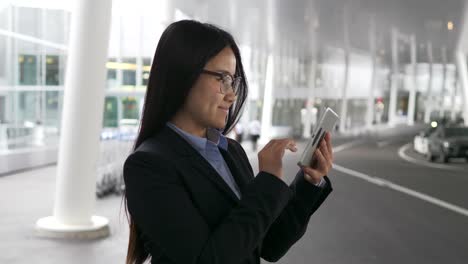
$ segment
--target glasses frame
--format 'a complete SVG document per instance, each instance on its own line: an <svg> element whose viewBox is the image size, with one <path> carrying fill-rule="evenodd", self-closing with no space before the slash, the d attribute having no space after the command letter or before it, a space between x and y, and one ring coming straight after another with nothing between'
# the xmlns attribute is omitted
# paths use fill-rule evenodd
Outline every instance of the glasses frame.
<svg viewBox="0 0 468 264"><path fill-rule="evenodd" d="M230 88L231 88L236 96L238 93L240 83L242 79L242 77L235 77L228 73L224 72L218 72L202 69L202 73L218 77L217 80L220 81L220 93L222 94L226 94ZM227 77L231 78L231 84L228 86L225 81Z"/></svg>

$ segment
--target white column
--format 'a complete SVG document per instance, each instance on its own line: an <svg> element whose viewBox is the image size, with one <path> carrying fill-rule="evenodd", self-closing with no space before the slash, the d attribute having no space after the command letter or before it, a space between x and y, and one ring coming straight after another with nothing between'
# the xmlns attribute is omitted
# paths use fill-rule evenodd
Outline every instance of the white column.
<svg viewBox="0 0 468 264"><path fill-rule="evenodd" d="M371 55L372 70L371 75L371 79L367 103L366 120L366 125L367 129L372 129L373 125L374 109L374 93L376 78L377 63L376 62L376 41L375 34L376 36L375 23L375 17L373 16L370 21L369 39Z"/></svg>
<svg viewBox="0 0 468 264"><path fill-rule="evenodd" d="M123 33L123 18L124 17L120 16L117 18L113 18L119 21L118 22L119 30L117 30L118 34L118 43L113 43L117 45L117 52L116 59L115 59L117 63L122 63L123 43L124 38ZM122 68L121 70L120 67L116 70L116 80L117 86L122 86L123 84L123 73Z"/></svg>
<svg viewBox="0 0 468 264"><path fill-rule="evenodd" d="M432 110L433 105L432 107L433 102L432 97L432 90L433 70L433 58L432 49L432 45L430 42L427 44L427 48L429 67L429 74L428 87L426 103L425 107L424 120L425 124L430 122L430 117Z"/></svg>
<svg viewBox="0 0 468 264"><path fill-rule="evenodd" d="M314 99L315 91L315 85L316 73L317 59L315 55L315 53L313 53L310 69L308 81L308 98L306 102L306 106L305 110L306 116L307 117L304 121L303 134L302 132L303 138L310 138L312 133L311 128L312 125L315 125L313 118L314 112L313 114L314 105L315 97Z"/></svg>
<svg viewBox="0 0 468 264"><path fill-rule="evenodd" d="M138 87L142 86L143 65L143 39L144 41L143 29L144 25L143 20L143 16L139 16L138 19L139 19L138 28L138 39L137 44L138 42L137 48L138 46L136 62L137 67L136 72L136 87Z"/></svg>
<svg viewBox="0 0 468 264"><path fill-rule="evenodd" d="M417 80L417 64L416 59L417 61L416 54L416 40L415 35L411 35L410 39L411 51L411 60L412 76L411 78L412 80L409 93L409 99L407 113L407 124L410 126L414 125L415 111L416 100Z"/></svg>
<svg viewBox="0 0 468 264"><path fill-rule="evenodd" d="M250 82L248 82L252 85L254 78L252 69L256 66L253 65L253 59L255 51L250 41L247 41L246 44L240 46L241 54L242 54L244 70L246 77ZM247 134L249 118L250 116L250 109L251 99L250 95L246 100L243 109L243 113L238 123L241 124L245 135ZM251 92L251 89L248 90ZM248 87L251 88L252 86Z"/></svg>
<svg viewBox="0 0 468 264"><path fill-rule="evenodd" d="M450 115L450 119L451 121L455 121L456 117L456 106L455 108L456 102L456 98L458 90L459 83L457 80L458 76L459 76L457 72L458 71L456 67L453 80L453 87L451 95L451 100Z"/></svg>
<svg viewBox="0 0 468 264"><path fill-rule="evenodd" d="M312 16L312 19L309 18L309 25L311 40L310 39L311 57L309 74L305 76L307 81L308 87L308 98L306 102L306 115L308 118L304 120L303 135L304 138L311 138L313 131L312 125L315 128L317 116L317 111L314 107L315 100L316 84L316 73L318 62L318 57L317 55L318 51L319 39L319 35L317 32L318 24L316 23L318 18L317 14L312 10L315 10L315 1L311 1L307 12Z"/></svg>
<svg viewBox="0 0 468 264"><path fill-rule="evenodd" d="M467 66L466 55L465 53L461 51L457 51L456 53L456 57L459 76L460 84L463 105L462 111L465 125L467 125L468 127L468 71Z"/></svg>
<svg viewBox="0 0 468 264"><path fill-rule="evenodd" d="M347 116L347 104L348 106L347 93L349 84L350 58L350 51L349 34L349 30L347 22L348 22L348 11L345 5L343 16L344 26L343 24L344 30L344 47L345 45L344 52L344 67L345 65L344 73L344 77L342 93L341 109L340 116L340 123L339 128L340 132L346 132Z"/></svg>
<svg viewBox="0 0 468 264"><path fill-rule="evenodd" d="M160 19L163 21L162 23L167 26L175 21L175 9L176 11L174 0L160 0L160 6L161 10L165 10L164 11L162 15L164 16Z"/></svg>
<svg viewBox="0 0 468 264"><path fill-rule="evenodd" d="M12 86L14 85L13 78L13 64L14 56L17 54L13 54L13 46L12 48L13 38L10 36L5 36L6 42L6 62L5 60L6 66L5 68L6 72L7 86ZM7 15L6 19L7 29L9 32L13 32L13 7L11 6L7 8ZM9 110L7 108L7 114ZM7 118L10 115L6 115ZM17 62L18 58L16 58Z"/></svg>
<svg viewBox="0 0 468 264"><path fill-rule="evenodd" d="M267 59L267 64L265 76L265 87L263 97L262 111L261 128L261 134L258 143L261 145L268 143L272 137L271 133L272 127L272 114L274 99L275 69L276 71L275 64L281 60L280 54L280 49L276 48L277 44L276 33L276 27L275 29L276 21L275 16L276 12L275 7L276 5L275 0L267 0L266 5L266 11L267 19L266 24L267 40L266 44L268 52Z"/></svg>
<svg viewBox="0 0 468 264"><path fill-rule="evenodd" d="M13 81L12 86L14 87L13 106L14 123L15 127L19 127L19 93L18 88L20 80L19 71L20 73L19 57L18 46L19 42L17 38L13 38ZM14 28L16 31L19 27L19 14L17 6L12 6L13 10L13 22ZM17 130L15 128L15 135Z"/></svg>
<svg viewBox="0 0 468 264"><path fill-rule="evenodd" d="M388 119L388 123L391 127L395 125L396 106L397 102L398 88L399 78L398 45L398 31L396 28L392 28L392 62L393 68L391 78L390 98L389 103Z"/></svg>
<svg viewBox="0 0 468 264"><path fill-rule="evenodd" d="M72 237L95 238L109 235L108 219L93 215L95 204L96 170L99 152L99 136L101 129L105 87L107 53L110 29L112 1L108 0L95 1L91 0L81 0L76 2L76 6L73 13L71 31L70 45L65 83L64 104L58 162L55 201L53 216L42 218L37 221L36 229L39 235L51 237Z"/></svg>
<svg viewBox="0 0 468 264"><path fill-rule="evenodd" d="M6 72L7 86L14 87L15 83L15 75L14 70L16 69L14 65L17 63L18 59L16 56L17 55L14 51L13 44L14 46L14 39L10 36L6 36ZM13 113L12 106L14 105L13 96L5 96L5 120L11 121L13 117ZM11 6L7 8L7 30L11 32L13 31L13 7ZM5 136L5 145L6 143L6 134ZM14 90L13 93L17 93ZM6 126L5 129L6 131Z"/></svg>
<svg viewBox="0 0 468 264"><path fill-rule="evenodd" d="M266 75L264 97L262 107L261 132L259 140L259 144L265 144L271 139L272 117L272 111L274 99L274 57L273 53L268 54L267 64Z"/></svg>
<svg viewBox="0 0 468 264"><path fill-rule="evenodd" d="M439 116L440 118L444 118L445 114L445 105L446 87L446 83L447 77L446 79L447 73L447 52L445 47L444 45L441 49L443 66L443 73L441 93L439 103L440 104L439 111Z"/></svg>

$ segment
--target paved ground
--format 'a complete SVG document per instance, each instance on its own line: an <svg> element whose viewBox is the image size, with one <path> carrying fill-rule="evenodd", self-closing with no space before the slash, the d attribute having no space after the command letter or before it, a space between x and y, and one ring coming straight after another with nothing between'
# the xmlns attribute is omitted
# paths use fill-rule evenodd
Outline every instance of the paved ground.
<svg viewBox="0 0 468 264"><path fill-rule="evenodd" d="M402 159L398 153L402 146L410 142L419 128L399 128L359 137L335 137L333 145L338 146L335 156L336 167L330 175L335 190L310 221L306 235L277 263L286 264L332 263L468 263L468 216L432 202L408 194L400 190L409 190L444 203L466 210L468 206L468 165L458 162L447 165L462 168L458 170L432 168L422 163L412 163ZM112 235L108 238L91 241L69 241L42 239L34 236L34 225L36 220L52 213L56 166L0 177L1 208L0 219L0 263L124 263L128 232L120 196L109 196L96 202L96 214L110 219ZM287 181L291 180L297 170L295 163L300 153L286 153L285 160ZM255 170L258 166L255 153L249 151L250 147L248 141L245 145ZM423 157L411 152L409 147L407 155L423 161ZM390 188L388 182L407 189ZM300 142L300 151L305 143ZM387 184L375 184L382 181Z"/></svg>
<svg viewBox="0 0 468 264"><path fill-rule="evenodd" d="M355 140L356 144L347 144L353 146L336 153L335 163L343 169L335 169L331 176L334 186L334 191L310 222L308 231L301 241L295 245L279 263L320 263L468 263L468 215L463 215L400 191L367 181L365 177L359 178L342 171L352 169L354 175L375 177L400 186L421 194L464 208L468 208L468 167L467 163L448 164L461 168L460 170L437 169L423 165L411 163L401 158L398 154L399 148L411 141L417 129L400 128L387 133L379 133ZM424 162L422 155L418 158ZM367 178L373 181L377 178Z"/></svg>

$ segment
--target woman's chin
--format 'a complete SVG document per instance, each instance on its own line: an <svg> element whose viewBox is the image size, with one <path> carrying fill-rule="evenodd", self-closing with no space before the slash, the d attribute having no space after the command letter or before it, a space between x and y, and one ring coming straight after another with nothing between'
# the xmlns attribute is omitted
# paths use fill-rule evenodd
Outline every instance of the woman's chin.
<svg viewBox="0 0 468 264"><path fill-rule="evenodd" d="M213 127L219 129L224 129L226 124L227 123L223 120L224 121L219 121L215 123Z"/></svg>

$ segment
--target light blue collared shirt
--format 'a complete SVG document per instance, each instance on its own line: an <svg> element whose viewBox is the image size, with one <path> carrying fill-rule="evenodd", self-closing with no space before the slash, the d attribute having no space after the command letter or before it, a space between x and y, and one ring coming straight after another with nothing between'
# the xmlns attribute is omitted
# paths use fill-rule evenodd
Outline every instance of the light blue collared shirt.
<svg viewBox="0 0 468 264"><path fill-rule="evenodd" d="M225 136L217 130L213 128L207 129L207 138L199 137L188 133L179 128L172 123L168 122L165 124L171 128L185 139L189 143L207 160L223 179L233 191L240 200L241 196L240 190L231 173L229 168L226 163L218 147L219 147L227 151L228 146L228 142Z"/></svg>

